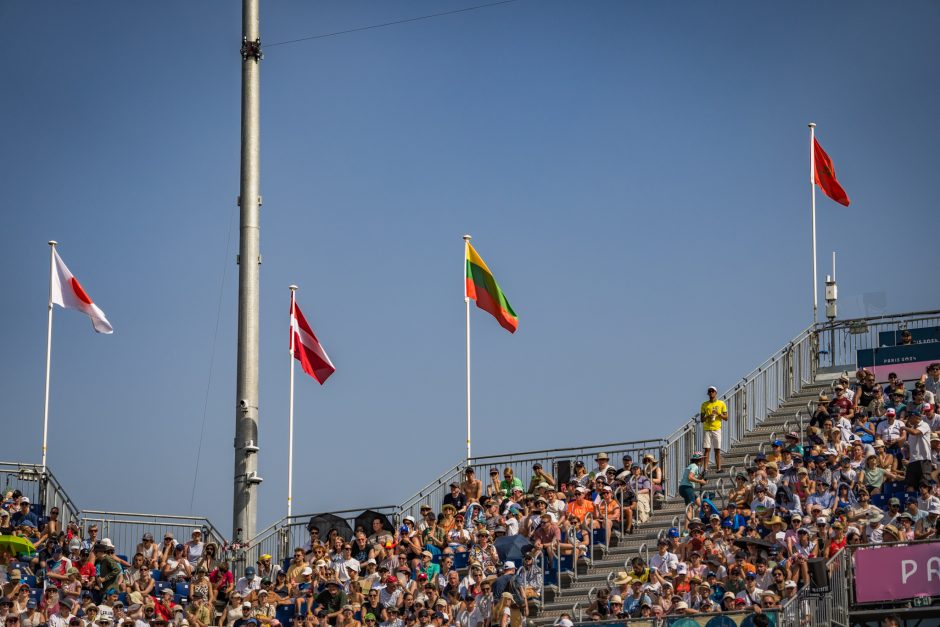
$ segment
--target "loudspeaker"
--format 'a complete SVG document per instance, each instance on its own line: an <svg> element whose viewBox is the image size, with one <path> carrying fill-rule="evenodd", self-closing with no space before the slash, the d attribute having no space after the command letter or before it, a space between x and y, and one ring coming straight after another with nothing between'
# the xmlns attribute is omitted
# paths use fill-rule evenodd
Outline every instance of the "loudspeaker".
<svg viewBox="0 0 940 627"><path fill-rule="evenodd" d="M830 583L829 574L825 558L816 558L807 560L808 570L810 578L810 586L813 591L826 592L830 591Z"/></svg>
<svg viewBox="0 0 940 627"><path fill-rule="evenodd" d="M556 486L560 486L560 484L569 482L571 477L571 460L561 460L556 462Z"/></svg>

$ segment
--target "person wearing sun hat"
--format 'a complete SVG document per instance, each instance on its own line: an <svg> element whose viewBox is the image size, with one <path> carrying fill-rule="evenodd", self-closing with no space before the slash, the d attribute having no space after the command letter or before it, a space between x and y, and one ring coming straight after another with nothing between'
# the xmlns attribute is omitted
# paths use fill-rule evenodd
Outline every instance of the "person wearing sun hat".
<svg viewBox="0 0 940 627"><path fill-rule="evenodd" d="M703 473L703 468L699 465L703 459L703 452L695 451L690 456L690 462L684 471L679 483L679 493L683 498L687 507L696 500L696 489L706 484L706 480L702 477Z"/></svg>

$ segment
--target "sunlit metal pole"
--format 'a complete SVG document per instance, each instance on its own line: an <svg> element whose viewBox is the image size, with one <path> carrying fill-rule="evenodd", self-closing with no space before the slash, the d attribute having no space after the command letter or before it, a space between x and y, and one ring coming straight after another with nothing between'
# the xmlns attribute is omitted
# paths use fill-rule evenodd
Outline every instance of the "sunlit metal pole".
<svg viewBox="0 0 940 627"><path fill-rule="evenodd" d="M259 27L259 0L243 0L243 38L241 48L242 63L240 211L238 320L235 449L233 515L233 537L246 541L254 537L256 527L257 489L261 479L257 476L259 405L259 300L260 248L260 62L262 57Z"/></svg>

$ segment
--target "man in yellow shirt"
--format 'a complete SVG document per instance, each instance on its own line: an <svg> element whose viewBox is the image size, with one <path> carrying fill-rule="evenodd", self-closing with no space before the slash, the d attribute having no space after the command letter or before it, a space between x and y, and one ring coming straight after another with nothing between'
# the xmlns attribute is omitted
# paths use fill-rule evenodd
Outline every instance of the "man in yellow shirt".
<svg viewBox="0 0 940 627"><path fill-rule="evenodd" d="M711 385L707 391L709 400L702 403L700 410L700 420L703 426L703 454L702 471L707 470L710 450L714 448L716 471L721 472L721 421L728 421L728 412L726 404L721 400L717 398L717 388Z"/></svg>

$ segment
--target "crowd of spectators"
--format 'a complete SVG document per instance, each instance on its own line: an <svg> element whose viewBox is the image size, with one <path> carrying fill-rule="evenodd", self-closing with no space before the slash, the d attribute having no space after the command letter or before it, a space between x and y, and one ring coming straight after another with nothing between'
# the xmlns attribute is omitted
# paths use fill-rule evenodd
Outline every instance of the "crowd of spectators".
<svg viewBox="0 0 940 627"><path fill-rule="evenodd" d="M940 493L936 484L940 467L940 417L935 410L940 391L940 364L931 364L923 377L907 386L892 373L886 385L877 384L871 371L857 370L854 381L844 375L816 399L804 432L794 430L766 443L767 452L754 455L746 466L721 469L721 457L716 455L716 469L708 471L706 454L694 451L679 483L686 506L683 530L670 528L647 563L634 558L632 572L621 573L615 581L619 589L592 604L592 618L712 613L737 609L760 611L776 607L811 582L810 559L831 558L846 545L894 543L936 539L940 533ZM720 442L720 421L727 418L727 409L712 386L701 413L704 430L719 433L708 441ZM709 489L709 480L715 476L728 477L731 486L725 490Z"/></svg>
<svg viewBox="0 0 940 627"><path fill-rule="evenodd" d="M31 539L37 550L25 556L1 548L5 596L0 599L0 617L11 627L81 627L123 625L133 620L134 627L247 627L251 624L281 626L286 620L303 626L326 624L342 627L402 627L406 625L458 625L462 627L517 626L539 610L547 570L555 560L589 561L592 542L631 532L650 516L654 501L663 497L663 475L655 458L646 456L636 462L626 454L617 467L601 452L591 468L577 461L567 482L559 482L537 463L527 487L510 467L490 469L487 483L477 479L474 468L466 468L461 482L452 484L438 512L422 505L419 517L405 516L396 530L377 517L369 528L358 528L348 540L333 528L321 539L319 527L311 526L308 542L296 548L291 559L279 565L267 554L238 578L216 544L204 541L201 529L193 529L191 538L177 539L169 532L159 539L146 532L135 547L116 547L109 538L99 538L97 525L60 527L55 507L46 519L33 513L29 499L16 491L8 495L0 519L5 532ZM495 548L502 538L521 538L519 555L511 560Z"/></svg>
<svg viewBox="0 0 940 627"><path fill-rule="evenodd" d="M1 627L114 627L248 627L257 626L412 627L516 627L538 613L547 576L558 560L591 562L593 544L631 535L663 499L664 475L655 456L624 456L616 466L601 452L590 465L577 460L563 483L536 463L527 486L510 468L491 468L483 481L470 466L444 498L439 513L424 505L417 517L405 516L396 529L379 517L347 538L334 529L322 536L317 526L283 565L265 554L238 577L216 544L205 541L199 528L188 538L143 534L135 547L119 547L99 536L97 526L60 525L56 507L41 517L25 495L8 493L0 510L0 533L29 538L37 548L25 556L0 544ZM709 436L717 468L708 472L703 454L694 452L678 483L686 504L684 524L662 533L648 562L638 557L592 600L586 614L591 620L744 611L759 613L776 607L810 583L809 559L832 556L845 545L933 539L940 524L940 502L936 482L940 459L940 418L933 408L940 390L940 363L908 389L895 378L882 387L867 370L835 383L830 394L820 394L805 432L788 432L746 467L734 468L730 488L722 494L708 488L709 472L721 472L720 425L728 413L712 387L702 421L720 433ZM519 556L508 558L498 547L516 535Z"/></svg>

